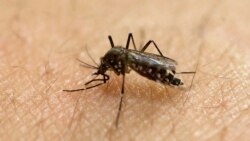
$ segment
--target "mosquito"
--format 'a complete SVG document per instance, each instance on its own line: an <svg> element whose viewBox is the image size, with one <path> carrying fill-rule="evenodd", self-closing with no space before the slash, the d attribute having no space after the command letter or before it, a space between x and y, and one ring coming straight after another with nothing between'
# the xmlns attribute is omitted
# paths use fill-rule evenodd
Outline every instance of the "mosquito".
<svg viewBox="0 0 250 141"><path fill-rule="evenodd" d="M181 79L175 76L175 74L190 74L196 72L182 72L176 73L176 68L177 62L174 60L163 55L159 48L153 40L149 40L140 50L137 50L132 33L129 33L125 49L123 46L115 46L111 35L107 36L111 45L111 49L102 57L100 59L100 64L95 63L96 66L80 61L84 67L95 69L98 70L91 75L95 75L95 78L85 83L86 88L67 90L62 91L69 92L73 92L82 91L96 87L105 84L110 78L108 74L105 73L108 71L112 71L119 76L122 75L122 83L120 96L120 100L117 114L115 122L117 128L119 123L120 113L121 113L124 94L125 77L127 73L129 73L131 69L138 73L140 75L154 81L162 83L163 85L176 86L184 85ZM144 51L149 47L152 43L157 50L159 54L148 53ZM132 39L133 49L129 49L129 46ZM94 82L99 82L94 85L89 85ZM100 76L103 78L96 78ZM93 58L92 59L93 62Z"/></svg>

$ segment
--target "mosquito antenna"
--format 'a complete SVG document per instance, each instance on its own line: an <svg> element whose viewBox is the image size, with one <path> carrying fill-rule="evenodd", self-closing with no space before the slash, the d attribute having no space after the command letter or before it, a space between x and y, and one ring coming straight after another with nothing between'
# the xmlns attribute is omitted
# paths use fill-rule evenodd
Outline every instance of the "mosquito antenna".
<svg viewBox="0 0 250 141"><path fill-rule="evenodd" d="M82 64L80 64L80 66L91 69L96 69L96 68Z"/></svg>
<svg viewBox="0 0 250 141"><path fill-rule="evenodd" d="M85 62L84 62L81 60L77 58L75 59L80 62L81 64L82 62L81 66L89 68L98 69L98 67L96 66L91 65Z"/></svg>
<svg viewBox="0 0 250 141"><path fill-rule="evenodd" d="M88 50L87 46L86 44L85 49L86 51L88 56L92 61L92 63L93 61L95 65L98 66L99 66L97 62L93 59Z"/></svg>

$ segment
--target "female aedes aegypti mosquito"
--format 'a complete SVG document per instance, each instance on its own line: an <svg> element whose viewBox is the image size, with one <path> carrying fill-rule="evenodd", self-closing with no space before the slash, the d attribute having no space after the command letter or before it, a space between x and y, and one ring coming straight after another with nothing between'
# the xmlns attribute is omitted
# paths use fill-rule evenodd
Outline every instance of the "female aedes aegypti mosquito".
<svg viewBox="0 0 250 141"><path fill-rule="evenodd" d="M175 76L176 72L176 68L177 62L170 58L164 56L156 44L153 40L149 40L140 50L137 50L132 33L129 33L125 49L123 46L115 46L111 36L108 36L111 46L111 48L100 60L101 63L97 66L91 65L82 61L81 62L84 67L96 69L97 71L92 74L97 76L93 79L85 83L86 88L77 89L69 90L62 90L68 92L72 92L81 91L93 88L101 85L106 83L109 79L109 75L105 73L110 70L115 72L118 75L122 75L122 85L120 101L117 115L115 123L117 127L118 126L120 114L121 112L124 92L125 78L126 73L129 73L131 69L135 71L142 76L154 81L159 82L165 85L174 86L179 86L185 84L181 80ZM153 44L158 51L159 55L145 52L145 50L150 46L148 45ZM134 49L129 49L130 41L131 39L133 44ZM194 73L196 72L180 72L177 74L187 74ZM87 86L93 82L101 82L92 86ZM95 78L100 75L103 77L101 78Z"/></svg>

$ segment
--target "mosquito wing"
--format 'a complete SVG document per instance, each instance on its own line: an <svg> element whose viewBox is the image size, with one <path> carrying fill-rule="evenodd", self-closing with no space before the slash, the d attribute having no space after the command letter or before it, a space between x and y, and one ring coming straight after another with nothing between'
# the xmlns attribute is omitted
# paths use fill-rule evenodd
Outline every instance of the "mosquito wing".
<svg viewBox="0 0 250 141"><path fill-rule="evenodd" d="M150 53L145 53L147 52L142 53L138 51L134 51L134 50L129 52L129 61L133 62L133 63L150 67L160 67L168 69L173 71L174 72L175 72L177 63L176 61L172 59L167 57L154 54Z"/></svg>
<svg viewBox="0 0 250 141"><path fill-rule="evenodd" d="M177 61L174 60L170 58L163 56L152 54L150 54L150 59L156 61L157 59L157 63L158 61L160 65L161 64L165 66L169 69L173 71L177 70L176 69L176 65L178 64Z"/></svg>

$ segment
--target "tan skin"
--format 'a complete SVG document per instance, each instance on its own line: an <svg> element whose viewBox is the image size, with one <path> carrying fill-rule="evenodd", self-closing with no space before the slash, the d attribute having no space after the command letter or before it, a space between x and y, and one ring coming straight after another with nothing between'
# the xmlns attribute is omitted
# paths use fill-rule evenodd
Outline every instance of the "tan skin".
<svg viewBox="0 0 250 141"><path fill-rule="evenodd" d="M206 2L196 1L187 1L183 2L171 1L154 2L150 1L102 1L74 1L66 2L57 0L38 2L28 0L23 2L17 1L1 1L0 26L0 140L137 140L248 140L250 135L249 98L250 71L249 62L250 45L249 36L250 13L249 9L250 3L246 1L210 1ZM99 59L110 47L107 37L110 33L116 45L125 45L128 32L133 32L137 46L145 44L147 40L152 39L157 43L163 54L178 61L177 71L191 71L196 70L196 74L192 82L193 75L180 75L186 85L186 89L173 88L159 84L142 77L133 71L126 76L124 101L118 128L114 124L120 97L121 85L121 76L117 76L112 72L108 73L111 78L107 84L87 91L72 93L61 92L65 89L82 88L85 82L92 79L91 73L96 70L80 67L76 57L89 63L94 64L88 56L85 49L86 44L93 59L99 63ZM148 52L157 53L151 46Z"/></svg>

